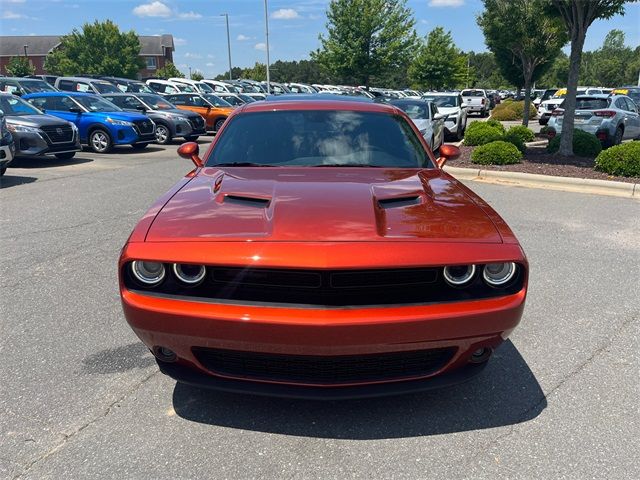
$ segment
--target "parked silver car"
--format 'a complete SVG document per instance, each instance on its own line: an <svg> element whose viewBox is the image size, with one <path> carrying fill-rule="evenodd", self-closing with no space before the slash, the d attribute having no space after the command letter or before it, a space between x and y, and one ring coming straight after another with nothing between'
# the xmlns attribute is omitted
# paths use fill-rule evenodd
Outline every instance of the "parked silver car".
<svg viewBox="0 0 640 480"><path fill-rule="evenodd" d="M605 147L616 145L627 139L640 139L640 116L637 106L630 97L622 95L583 95L576 97L575 128L590 133L595 134ZM564 112L562 105L554 110L549 121L550 135L561 135Z"/></svg>
<svg viewBox="0 0 640 480"><path fill-rule="evenodd" d="M460 93L445 92L441 92L425 94L421 99L434 103L437 108L439 113L445 116L444 123L445 131L445 135L458 140L462 140L467 124L467 107L464 103Z"/></svg>
<svg viewBox="0 0 640 480"><path fill-rule="evenodd" d="M445 116L439 113L435 103L423 100L407 99L399 99L397 100L391 100L389 103L403 110L412 120L423 136L433 152L436 152L444 142L444 131L445 133L444 122Z"/></svg>

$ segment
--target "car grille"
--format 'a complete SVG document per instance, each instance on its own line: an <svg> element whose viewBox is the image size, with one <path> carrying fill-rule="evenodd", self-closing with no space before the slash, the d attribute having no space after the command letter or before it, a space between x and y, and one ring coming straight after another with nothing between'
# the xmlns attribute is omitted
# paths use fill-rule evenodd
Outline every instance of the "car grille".
<svg viewBox="0 0 640 480"><path fill-rule="evenodd" d="M137 120L133 122L137 132L140 135L149 135L154 133L154 124L149 120Z"/></svg>
<svg viewBox="0 0 640 480"><path fill-rule="evenodd" d="M63 124L59 125L50 125L39 127L45 133L48 138L50 143L55 144L73 142L73 130L70 124Z"/></svg>
<svg viewBox="0 0 640 480"><path fill-rule="evenodd" d="M400 352L359 355L321 356L273 354L196 347L191 350L200 364L213 373L232 377L267 381L286 382L304 384L316 384L333 385L363 382L388 381L422 377L435 373L446 365L454 355L456 348L445 348Z"/></svg>
<svg viewBox="0 0 640 480"><path fill-rule="evenodd" d="M188 117L189 122L191 126L194 130L200 130L205 128L205 125L204 120L201 116L197 115L199 116Z"/></svg>

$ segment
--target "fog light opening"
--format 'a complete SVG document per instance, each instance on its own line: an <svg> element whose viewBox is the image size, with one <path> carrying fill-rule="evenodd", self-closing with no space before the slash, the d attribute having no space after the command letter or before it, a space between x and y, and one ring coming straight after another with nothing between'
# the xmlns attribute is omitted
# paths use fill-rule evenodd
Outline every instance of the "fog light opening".
<svg viewBox="0 0 640 480"><path fill-rule="evenodd" d="M470 363L483 363L489 360L492 354L492 348L479 348L473 352L469 360Z"/></svg>
<svg viewBox="0 0 640 480"><path fill-rule="evenodd" d="M170 349L166 347L158 346L154 346L152 350L153 355L160 361L167 363L171 363L177 361L177 354Z"/></svg>

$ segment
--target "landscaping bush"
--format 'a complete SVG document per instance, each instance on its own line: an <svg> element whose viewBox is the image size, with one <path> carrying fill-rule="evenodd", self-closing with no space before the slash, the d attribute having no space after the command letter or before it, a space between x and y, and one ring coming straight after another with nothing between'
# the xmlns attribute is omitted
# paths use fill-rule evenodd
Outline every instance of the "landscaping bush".
<svg viewBox="0 0 640 480"><path fill-rule="evenodd" d="M503 121L514 121L519 119L515 111L511 110L507 108L504 108L499 110L494 109L491 114L491 118L496 120Z"/></svg>
<svg viewBox="0 0 640 480"><path fill-rule="evenodd" d="M602 150L602 145L595 135L580 130L574 129L573 148L574 155L584 157L595 158ZM549 141L547 148L547 153L557 153L559 149L561 140L561 135L558 135Z"/></svg>
<svg viewBox="0 0 640 480"><path fill-rule="evenodd" d="M495 119L490 119L486 121L486 123L487 125L500 129L502 133L505 133L505 129L501 122Z"/></svg>
<svg viewBox="0 0 640 480"><path fill-rule="evenodd" d="M512 102L503 102L495 107L491 114L491 118L502 121L509 120L517 120L523 118L524 105L524 101L514 101ZM530 114L529 118L535 118L538 112L532 103L530 109Z"/></svg>
<svg viewBox="0 0 640 480"><path fill-rule="evenodd" d="M472 153L471 158L472 162L477 164L492 165L503 165L519 163L523 156L516 146L511 143L503 141L496 141L477 147Z"/></svg>
<svg viewBox="0 0 640 480"><path fill-rule="evenodd" d="M634 142L618 145L602 151L597 157L595 161L596 165L596 170L602 171L611 175L633 177L640 177L640 142Z"/></svg>
<svg viewBox="0 0 640 480"><path fill-rule="evenodd" d="M521 136L520 136L515 133L511 132L511 128L501 139L502 141L510 143L514 145L518 150L524 154L526 152L526 148L525 144L522 140Z"/></svg>
<svg viewBox="0 0 640 480"><path fill-rule="evenodd" d="M548 136L548 134L551 129L547 124L540 129L540 135L544 137Z"/></svg>
<svg viewBox="0 0 640 480"><path fill-rule="evenodd" d="M513 135L519 137L523 143L530 142L534 140L535 136L532 130L522 125L517 125L519 126L514 126L509 129L507 133L510 135Z"/></svg>
<svg viewBox="0 0 640 480"><path fill-rule="evenodd" d="M464 137L464 145L471 146L483 145L490 142L501 139L503 135L504 129L501 125L500 128L490 125L485 122L478 122L480 121L471 123L467 128Z"/></svg>

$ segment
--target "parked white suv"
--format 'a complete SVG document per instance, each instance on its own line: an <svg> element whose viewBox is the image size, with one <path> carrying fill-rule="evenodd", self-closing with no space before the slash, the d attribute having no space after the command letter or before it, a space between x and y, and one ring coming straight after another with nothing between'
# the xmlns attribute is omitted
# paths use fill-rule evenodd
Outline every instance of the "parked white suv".
<svg viewBox="0 0 640 480"><path fill-rule="evenodd" d="M467 123L467 107L464 103L462 97L459 93L445 92L431 92L422 96L422 99L434 103L437 108L439 113L445 116L445 120L444 124L445 130L445 135L459 140L463 138Z"/></svg>
<svg viewBox="0 0 640 480"><path fill-rule="evenodd" d="M566 87L558 90L550 99L541 101L538 109L539 125L547 125L551 116L553 111L561 105L567 93ZM591 87L578 87L577 95L597 95L603 93L602 89Z"/></svg>

